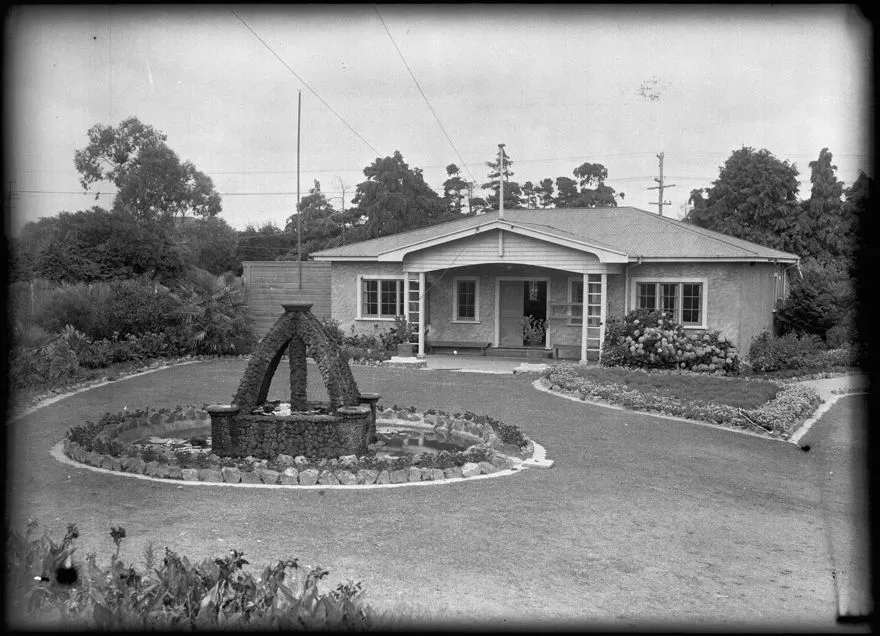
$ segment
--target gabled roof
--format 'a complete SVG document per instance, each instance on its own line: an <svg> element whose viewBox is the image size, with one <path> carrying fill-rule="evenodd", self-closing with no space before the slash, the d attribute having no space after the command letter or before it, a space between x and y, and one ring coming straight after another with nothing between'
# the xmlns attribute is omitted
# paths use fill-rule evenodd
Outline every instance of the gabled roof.
<svg viewBox="0 0 880 636"><path fill-rule="evenodd" d="M797 255L772 249L639 209L628 207L530 210L521 209L505 210L502 222L512 230L545 235L549 241L557 239L585 251L601 250L634 260L688 261L699 260L776 260L784 262L797 262ZM498 211L478 216L469 216L462 219L313 253L315 260L390 260L381 256L386 254L392 258L442 241L460 239L462 231L497 225Z"/></svg>

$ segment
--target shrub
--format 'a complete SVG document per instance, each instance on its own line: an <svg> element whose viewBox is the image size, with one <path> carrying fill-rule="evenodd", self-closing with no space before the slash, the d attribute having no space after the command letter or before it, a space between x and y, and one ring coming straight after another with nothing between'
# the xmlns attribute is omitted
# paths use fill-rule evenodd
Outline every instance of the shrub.
<svg viewBox="0 0 880 636"><path fill-rule="evenodd" d="M29 521L25 537L15 532L8 532L6 555L10 609L14 609L13 622L24 624L38 622L103 630L155 630L274 629L368 629L376 618L374 611L362 601L362 584L350 582L340 583L328 593L320 591L319 584L330 573L322 568L301 566L296 558L287 558L265 567L257 578L243 569L249 563L242 552L231 550L221 558L194 563L166 547L164 558L158 563L151 545L145 551L145 569L139 570L119 559L119 552L126 533L123 527L110 528L110 537L115 546L107 568L98 565L96 554L87 555L85 562L74 561L75 541L79 536L76 525L70 524L61 543L57 544L45 533L36 539L37 522Z"/></svg>
<svg viewBox="0 0 880 636"><path fill-rule="evenodd" d="M791 369L807 370L821 368L827 364L823 355L825 347L820 338L813 334L805 334L799 335L791 332L779 337L774 337L766 331L753 339L749 351L749 358L752 368L757 371L770 372Z"/></svg>
<svg viewBox="0 0 880 636"><path fill-rule="evenodd" d="M627 314L623 321L611 320L608 325L602 351L602 365L607 366L620 366L651 369L684 369L699 372L740 373L741 363L736 347L717 331L694 335L688 334L683 327L661 312L638 309Z"/></svg>

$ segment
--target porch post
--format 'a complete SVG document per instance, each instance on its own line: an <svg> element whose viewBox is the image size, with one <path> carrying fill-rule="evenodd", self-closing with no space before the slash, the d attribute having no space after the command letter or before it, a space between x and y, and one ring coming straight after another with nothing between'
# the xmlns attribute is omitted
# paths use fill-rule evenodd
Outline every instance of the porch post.
<svg viewBox="0 0 880 636"><path fill-rule="evenodd" d="M601 285L600 300L601 304L600 309L600 320L599 343L599 360L601 363L602 348L605 336L605 325L607 317L607 274L603 273L601 275Z"/></svg>
<svg viewBox="0 0 880 636"><path fill-rule="evenodd" d="M419 311L419 327L418 352L417 356L420 358L425 358L425 301L427 292L426 285L426 276L425 272L419 272L419 299L418 303Z"/></svg>
<svg viewBox="0 0 880 636"><path fill-rule="evenodd" d="M583 275L582 310L582 321L581 344L581 355L580 364L587 364L587 326L588 320L587 315L588 313L587 308L589 275L585 272Z"/></svg>

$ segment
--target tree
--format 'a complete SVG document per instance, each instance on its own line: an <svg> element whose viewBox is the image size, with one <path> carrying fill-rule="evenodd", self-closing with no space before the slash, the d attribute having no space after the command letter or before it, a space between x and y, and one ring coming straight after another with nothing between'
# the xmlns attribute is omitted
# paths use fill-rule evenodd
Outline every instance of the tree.
<svg viewBox="0 0 880 636"><path fill-rule="evenodd" d="M554 200L555 207L560 208L570 208L577 207L578 192L577 187L577 182L569 177L557 177L556 182L556 186L557 194Z"/></svg>
<svg viewBox="0 0 880 636"><path fill-rule="evenodd" d="M555 200L554 193L553 180L550 178L546 178L541 180L537 187L538 199L542 208L547 208L553 205Z"/></svg>
<svg viewBox="0 0 880 636"><path fill-rule="evenodd" d="M504 154L504 209L511 209L522 208L522 191L518 183L509 179L514 174L511 168L514 162L508 158L506 151L502 150ZM484 189L488 189L492 192L486 198L487 207L492 210L497 210L499 206L499 195L501 179L500 158L496 158L493 162L484 162L489 169L488 177L489 181L480 186Z"/></svg>
<svg viewBox="0 0 880 636"><path fill-rule="evenodd" d="M197 170L191 162L181 162L175 152L165 144L167 135L133 117L122 121L117 128L99 123L88 130L89 143L86 147L75 151L74 163L81 176L80 182L87 191L92 184L102 181L113 183L118 188L113 205L113 211L127 211L139 219L167 220L192 214L204 217L216 216L221 210L221 201L210 177Z"/></svg>
<svg viewBox="0 0 880 636"><path fill-rule="evenodd" d="M359 238L368 239L427 226L448 219L443 201L425 181L421 169L409 167L398 150L391 156L378 158L363 170L367 180L357 185L353 201L359 213L367 218L366 224L356 229Z"/></svg>
<svg viewBox="0 0 880 636"><path fill-rule="evenodd" d="M238 271L241 267L241 261L237 258L239 234L222 219L218 217L186 218L178 220L175 226L176 239L186 263L217 275L232 271Z"/></svg>
<svg viewBox="0 0 880 636"><path fill-rule="evenodd" d="M26 225L16 243L16 253L28 255L32 276L60 282L89 282L141 276L155 276L163 280L170 280L179 275L184 266L183 256L169 228L164 224L140 221L125 211L110 211L96 206L88 210L74 213L66 212Z"/></svg>
<svg viewBox="0 0 880 636"><path fill-rule="evenodd" d="M464 212L464 202L468 204L467 214L471 212L470 204L471 198L470 193L472 192L474 184L468 182L461 177L460 170L456 164L449 164L446 168L448 179L443 183L444 193L443 197L446 202L447 210L452 213L460 214Z"/></svg>
<svg viewBox="0 0 880 636"><path fill-rule="evenodd" d="M242 261L269 261L282 260L284 255L291 252L295 254L296 246L296 237L280 228L270 221L258 226L249 223L244 230L238 232L238 243L237 260Z"/></svg>
<svg viewBox="0 0 880 636"><path fill-rule="evenodd" d="M810 162L811 176L811 198L804 202L799 226L801 231L802 256L811 256L821 261L829 261L847 257L848 229L844 206L844 184L836 178L837 167L832 164L832 153L823 147L817 160Z"/></svg>
<svg viewBox="0 0 880 636"><path fill-rule="evenodd" d="M528 209L536 209L538 206L539 191L531 181L528 181L523 184L522 189L523 197L525 204Z"/></svg>
<svg viewBox="0 0 880 636"><path fill-rule="evenodd" d="M323 250L341 244L341 227L336 220L337 212L329 202L321 190L320 182L315 180L314 185L309 194L301 199L299 209L302 238L303 261L311 252ZM297 214L289 216L285 231L296 240L297 232ZM296 247L293 252L283 258L296 258Z"/></svg>
<svg viewBox="0 0 880 636"><path fill-rule="evenodd" d="M748 146L735 151L720 169L719 177L709 190L704 204L699 201L687 217L688 221L698 226L717 231L773 248L799 253L800 245L797 226L800 206L797 200L798 186L798 170L786 161L781 161L766 149L757 151Z"/></svg>

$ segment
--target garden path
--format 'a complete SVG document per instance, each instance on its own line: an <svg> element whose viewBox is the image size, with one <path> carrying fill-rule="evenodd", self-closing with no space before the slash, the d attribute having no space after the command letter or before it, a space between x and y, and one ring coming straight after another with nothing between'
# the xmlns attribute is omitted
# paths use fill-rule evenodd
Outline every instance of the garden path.
<svg viewBox="0 0 880 636"><path fill-rule="evenodd" d="M383 403L485 414L518 426L548 449L553 469L524 471L506 478L422 488L363 491L259 490L199 487L128 479L63 465L48 454L70 426L123 408L228 402L246 365L239 360L219 360L168 369L102 386L49 405L8 424L7 517L17 530L32 516L59 536L68 522L79 523L81 556L93 550L103 559L112 551L108 528L121 525L128 530L122 556L139 563L146 542L201 560L235 547L257 566L291 556L330 569L332 583L349 578L363 581L373 606L452 620L558 625L575 621L616 628L702 626L834 629L835 603L831 553L826 536L828 516L845 523L844 510L827 511L812 456L795 446L669 420L563 400L533 390L530 376L354 367L360 391L381 393ZM849 396L831 408L829 417L844 407L864 418L863 399ZM269 399L284 399L290 391L283 373L278 374ZM322 386L316 367L309 365L309 395L319 399Z"/></svg>

